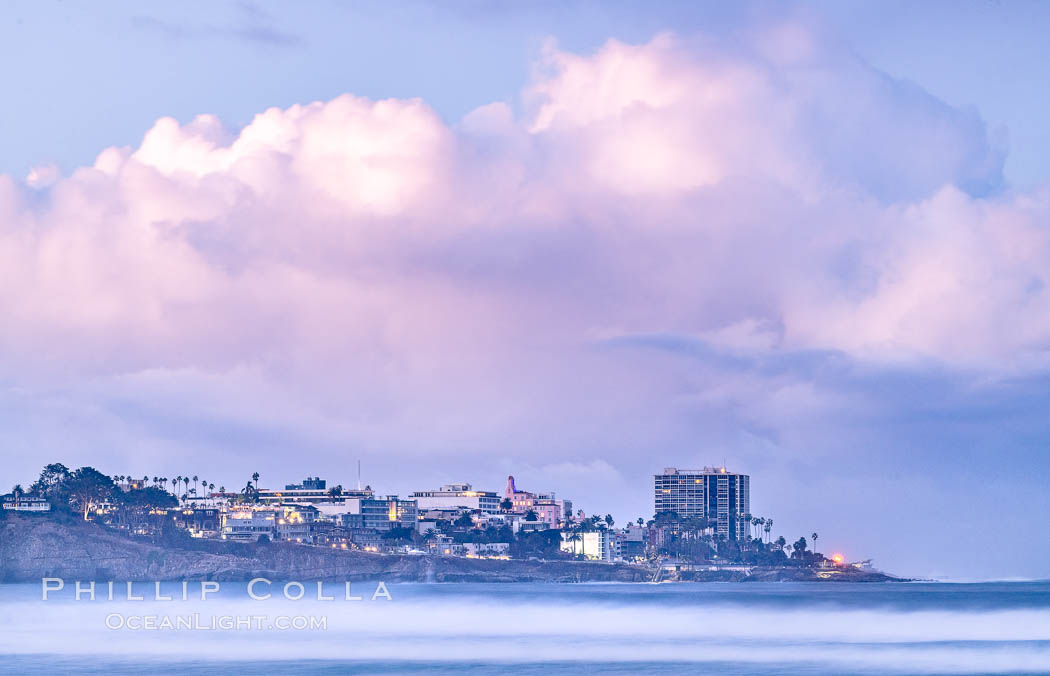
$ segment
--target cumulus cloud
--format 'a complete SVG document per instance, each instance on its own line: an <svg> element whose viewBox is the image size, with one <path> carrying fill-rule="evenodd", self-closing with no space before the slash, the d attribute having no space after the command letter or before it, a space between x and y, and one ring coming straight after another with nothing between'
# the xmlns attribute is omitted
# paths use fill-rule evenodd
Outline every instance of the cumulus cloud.
<svg viewBox="0 0 1050 676"><path fill-rule="evenodd" d="M159 119L136 148L105 148L93 164L60 178L42 170L24 183L0 176L0 379L54 407L54 387L97 402L116 401L132 429L105 437L122 463L153 447L150 463L163 463L172 448L224 449L223 433L187 442L162 423L163 410L180 409L189 428L207 417L201 401L231 426L281 427L281 438L341 458L339 446L387 449L394 456L486 457L495 451L543 469L553 484L597 497L608 478L686 460L801 455L814 415L855 416L872 402L848 385L872 369L963 372L991 379L1041 374L1050 337L1050 310L1044 277L1050 263L1047 191L1016 195L1002 185L1002 154L975 111L954 109L911 84L883 75L803 24L762 25L731 39L661 35L639 46L610 41L593 54L571 54L549 44L524 95L524 113L494 102L449 126L421 100L368 100L353 96L262 112L239 131L206 114L186 123ZM708 456L696 449L701 429ZM633 510L645 503L644 481Z"/></svg>

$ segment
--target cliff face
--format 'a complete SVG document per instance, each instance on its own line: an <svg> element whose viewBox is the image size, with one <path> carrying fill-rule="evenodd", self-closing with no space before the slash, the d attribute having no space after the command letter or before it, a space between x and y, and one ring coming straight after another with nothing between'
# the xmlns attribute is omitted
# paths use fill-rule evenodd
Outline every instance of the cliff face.
<svg viewBox="0 0 1050 676"><path fill-rule="evenodd" d="M784 567L780 568L771 568L753 567L750 571L732 570L723 570L681 571L663 575L662 580L673 582L845 582L880 582L905 581L877 571L857 569L850 567L827 569Z"/></svg>
<svg viewBox="0 0 1050 676"><path fill-rule="evenodd" d="M191 548L174 545L157 545L124 536L83 520L58 521L42 516L20 516L9 514L0 523L0 582L37 582L44 577L59 577L70 580L125 581L211 580L237 581L260 577L276 580L473 582L651 582L652 571L642 566L591 562L555 561L484 560L453 557L390 555L281 543L250 545L212 541L194 541ZM829 581L878 582L898 579L876 572L849 568L831 571L793 568L754 568L750 570L689 571L661 574L661 580L681 582L696 581Z"/></svg>
<svg viewBox="0 0 1050 676"><path fill-rule="evenodd" d="M38 582L43 576L77 580L153 581L206 579L219 580L246 580L254 577L303 580L363 580L457 582L566 582L611 581L634 582L648 581L652 575L642 566L561 561L507 561L425 556L385 555L282 543L253 546L217 542L207 543L205 551L160 546L122 536L89 522L57 522L46 517L9 515L0 524L0 582Z"/></svg>

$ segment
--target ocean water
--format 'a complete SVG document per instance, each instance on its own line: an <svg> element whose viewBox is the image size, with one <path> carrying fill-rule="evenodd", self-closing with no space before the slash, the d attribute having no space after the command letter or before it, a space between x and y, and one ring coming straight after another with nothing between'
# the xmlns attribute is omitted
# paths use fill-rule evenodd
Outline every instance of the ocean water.
<svg viewBox="0 0 1050 676"><path fill-rule="evenodd" d="M126 586L118 584L110 601L106 585L96 587L96 600L74 600L72 582L42 601L41 585L0 585L0 673L23 674L505 674L587 673L594 674L1050 674L1050 582L851 584L847 583L635 584L542 585L538 584L390 584L373 600L378 583L353 583L350 594L364 599L348 602L343 584L325 584L321 592L337 600L317 600L315 583L306 583L302 600L284 599L280 582L255 589L272 597L257 601L248 596L245 583L223 583L220 591L201 602L199 583L188 583L186 601L178 584L163 584L160 591L175 600L155 600L153 584L136 583L131 590L143 601L126 600Z"/></svg>

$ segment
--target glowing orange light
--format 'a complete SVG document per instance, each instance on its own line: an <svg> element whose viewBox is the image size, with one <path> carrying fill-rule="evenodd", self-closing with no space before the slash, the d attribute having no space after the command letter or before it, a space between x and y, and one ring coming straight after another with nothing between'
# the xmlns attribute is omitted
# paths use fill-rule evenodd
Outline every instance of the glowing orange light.
<svg viewBox="0 0 1050 676"><path fill-rule="evenodd" d="M844 557L840 554L834 554L832 557L832 561L837 564L839 564L843 563L844 559Z"/></svg>

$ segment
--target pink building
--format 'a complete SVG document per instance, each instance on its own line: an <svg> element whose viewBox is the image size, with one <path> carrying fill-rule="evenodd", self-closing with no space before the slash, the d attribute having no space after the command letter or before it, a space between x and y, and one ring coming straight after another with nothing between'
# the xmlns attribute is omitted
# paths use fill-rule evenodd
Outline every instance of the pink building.
<svg viewBox="0 0 1050 676"><path fill-rule="evenodd" d="M517 489L513 475L508 477L504 498L511 501L513 512L523 514L530 510L534 511L540 521L546 523L552 528L559 528L564 520L564 502L555 498L554 492L537 494Z"/></svg>

